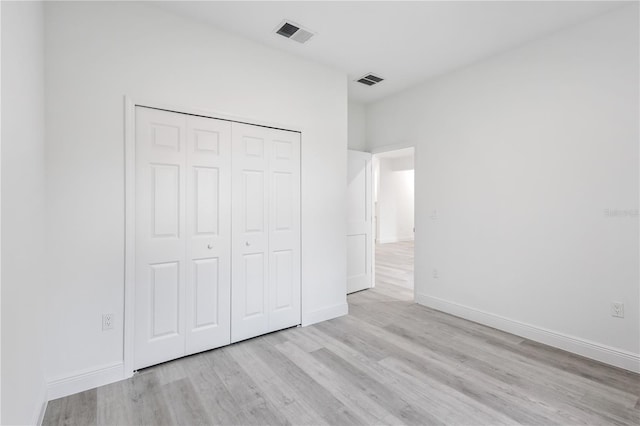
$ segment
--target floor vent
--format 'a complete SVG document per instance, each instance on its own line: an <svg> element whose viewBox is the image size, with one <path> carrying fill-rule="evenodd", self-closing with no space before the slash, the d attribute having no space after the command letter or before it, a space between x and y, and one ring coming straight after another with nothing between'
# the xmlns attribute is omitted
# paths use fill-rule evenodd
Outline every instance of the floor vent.
<svg viewBox="0 0 640 426"><path fill-rule="evenodd" d="M284 37L295 41L300 43L304 43L308 41L315 34L303 28L298 25L293 23L289 21L283 21L274 32Z"/></svg>
<svg viewBox="0 0 640 426"><path fill-rule="evenodd" d="M370 86L374 85L383 81L384 79L370 73L356 80L357 82Z"/></svg>

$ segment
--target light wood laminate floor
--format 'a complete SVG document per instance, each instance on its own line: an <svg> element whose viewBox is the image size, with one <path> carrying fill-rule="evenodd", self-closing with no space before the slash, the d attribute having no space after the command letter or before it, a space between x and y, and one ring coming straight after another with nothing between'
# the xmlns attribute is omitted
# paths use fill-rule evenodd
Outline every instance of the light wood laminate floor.
<svg viewBox="0 0 640 426"><path fill-rule="evenodd" d="M392 258L378 260L378 266L389 269L378 275L377 288L349 295L350 315L308 327L290 329L142 370L130 379L49 402L44 425L73 424L81 425L176 424L276 425L289 424L376 425L380 424L449 425L555 424L636 425L640 423L640 376L414 304L404 283L394 284ZM406 246L394 249L407 252Z"/></svg>
<svg viewBox="0 0 640 426"><path fill-rule="evenodd" d="M403 242L382 244L377 244L375 248L375 278L377 291L399 300L413 300L414 296L414 241Z"/></svg>

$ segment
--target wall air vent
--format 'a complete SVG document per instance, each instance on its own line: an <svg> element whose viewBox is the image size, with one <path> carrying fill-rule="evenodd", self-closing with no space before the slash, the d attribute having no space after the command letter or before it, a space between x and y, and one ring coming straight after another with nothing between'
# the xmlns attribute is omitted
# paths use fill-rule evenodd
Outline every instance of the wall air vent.
<svg viewBox="0 0 640 426"><path fill-rule="evenodd" d="M284 20L278 27L275 31L278 34L284 37L295 41L300 43L304 43L308 41L314 34L310 31L305 29L300 26L289 21Z"/></svg>
<svg viewBox="0 0 640 426"><path fill-rule="evenodd" d="M357 82L370 86L374 85L383 81L384 79L370 73L356 80Z"/></svg>

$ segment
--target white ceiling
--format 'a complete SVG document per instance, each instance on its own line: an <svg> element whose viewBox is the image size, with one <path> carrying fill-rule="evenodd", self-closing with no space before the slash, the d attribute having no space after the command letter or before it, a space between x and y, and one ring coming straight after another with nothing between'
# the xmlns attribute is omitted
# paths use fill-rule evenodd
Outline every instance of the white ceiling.
<svg viewBox="0 0 640 426"><path fill-rule="evenodd" d="M289 2L253 1L165 1L153 3L159 7L185 17L196 19L263 44L307 58L347 73L349 78L349 100L365 103L375 101L433 77L469 64L629 3L609 1L489 1L293 1ZM283 19L288 19L316 33L310 41L303 45L277 35L273 32ZM353 81L371 71L387 80L377 85L369 87Z"/></svg>

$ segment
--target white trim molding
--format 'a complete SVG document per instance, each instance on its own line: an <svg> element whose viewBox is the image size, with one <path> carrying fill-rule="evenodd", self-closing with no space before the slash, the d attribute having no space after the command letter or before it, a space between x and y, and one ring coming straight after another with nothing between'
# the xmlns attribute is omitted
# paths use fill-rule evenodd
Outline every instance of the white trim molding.
<svg viewBox="0 0 640 426"><path fill-rule="evenodd" d="M36 403L36 407L34 408L34 412L31 424L38 425L38 426L42 425L47 406L48 404L47 389L43 382Z"/></svg>
<svg viewBox="0 0 640 426"><path fill-rule="evenodd" d="M123 347L124 359L123 366L126 377L132 377L134 370L134 353L135 281L135 157L135 104L131 98L125 96L124 100L125 158L125 245L124 250L125 254L124 311L124 336Z"/></svg>
<svg viewBox="0 0 640 426"><path fill-rule="evenodd" d="M340 304L334 305L307 313L303 312L302 322L302 326L308 326L313 324L343 316L348 314L348 305L346 302Z"/></svg>
<svg viewBox="0 0 640 426"><path fill-rule="evenodd" d="M71 375L50 380L47 385L47 395L49 400L53 400L87 390L119 381L125 379L123 362L111 363L95 369L85 370L79 371Z"/></svg>
<svg viewBox="0 0 640 426"><path fill-rule="evenodd" d="M418 304L481 324L501 330L521 337L557 348L633 372L640 373L640 355L587 340L557 332L497 315L428 295L416 293L415 300Z"/></svg>

